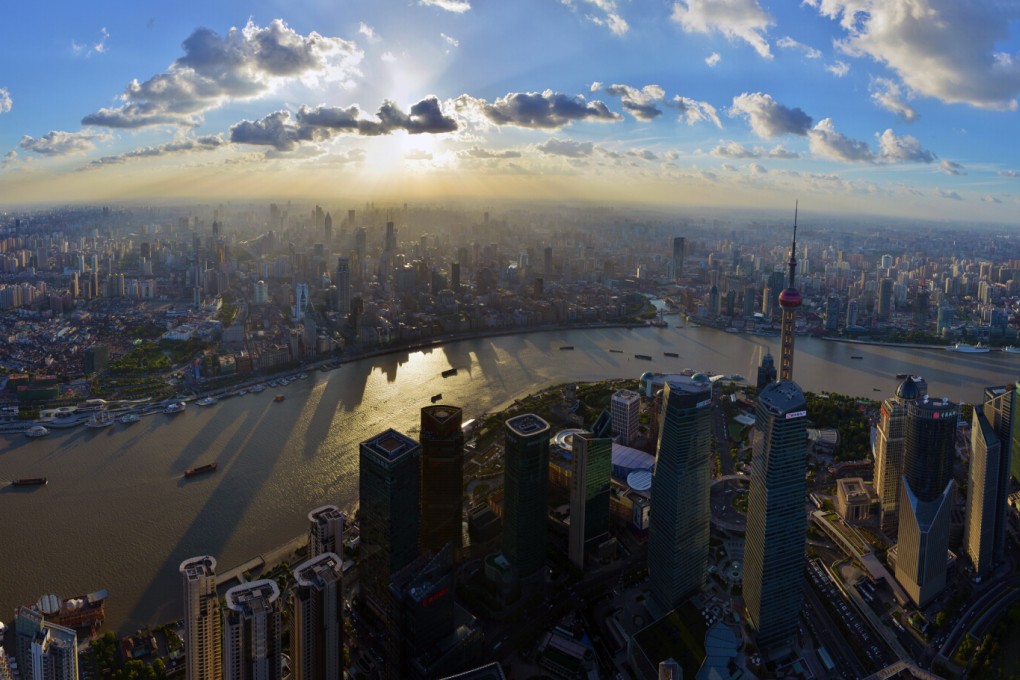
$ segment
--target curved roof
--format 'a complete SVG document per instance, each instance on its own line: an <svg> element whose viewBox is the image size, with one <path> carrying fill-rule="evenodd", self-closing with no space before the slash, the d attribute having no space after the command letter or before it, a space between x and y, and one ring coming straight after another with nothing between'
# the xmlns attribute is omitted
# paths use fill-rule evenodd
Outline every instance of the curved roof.
<svg viewBox="0 0 1020 680"><path fill-rule="evenodd" d="M647 491L651 489L652 481L652 473L646 470L636 470L628 474L626 479L628 486L637 491Z"/></svg>
<svg viewBox="0 0 1020 680"><path fill-rule="evenodd" d="M645 381L650 380L654 378L654 373L651 371L645 371L640 377L640 381L644 382Z"/></svg>
<svg viewBox="0 0 1020 680"><path fill-rule="evenodd" d="M627 446L614 443L612 449L612 466L623 468L630 470L653 470L655 463L655 457L643 451Z"/></svg>

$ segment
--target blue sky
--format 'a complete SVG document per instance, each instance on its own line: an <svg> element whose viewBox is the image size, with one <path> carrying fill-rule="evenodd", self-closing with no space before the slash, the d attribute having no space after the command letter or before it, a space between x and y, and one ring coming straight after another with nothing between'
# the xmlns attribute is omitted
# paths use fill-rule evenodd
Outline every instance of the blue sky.
<svg viewBox="0 0 1020 680"><path fill-rule="evenodd" d="M1013 222L1020 206L1020 149L1017 98L1020 94L1020 3L943 0L515 0L351 0L343 2L63 3L5 7L6 36L0 44L0 198L6 203L195 198L318 197L323 194L385 198L527 197L742 207L787 205L792 195L823 210Z"/></svg>

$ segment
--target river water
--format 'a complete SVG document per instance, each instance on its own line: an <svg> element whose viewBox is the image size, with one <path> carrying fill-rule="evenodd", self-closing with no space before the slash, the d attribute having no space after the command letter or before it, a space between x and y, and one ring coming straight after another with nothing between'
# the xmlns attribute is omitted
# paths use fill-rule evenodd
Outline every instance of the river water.
<svg viewBox="0 0 1020 680"><path fill-rule="evenodd" d="M19 435L0 435L0 480L47 476L49 485L29 491L0 488L0 620L11 620L14 606L33 602L45 592L66 597L108 588L107 627L124 632L181 616L179 564L185 557L214 554L222 572L305 531L307 511L328 502L347 508L357 502L359 442L389 427L416 433L420 408L441 392L445 403L464 407L466 420L554 383L640 376L644 371L679 372L684 368L754 377L757 363L766 346L777 356L777 338L729 334L711 328L665 328L613 329L558 331L460 341L422 352L402 353L350 362L329 373L312 372L309 379L275 390L225 400L205 409L191 403L183 414L147 416L137 423L101 429L54 430L49 436L31 441ZM985 385L1003 384L1020 376L1020 355L950 353L945 351L841 344L799 337L793 375L806 391L835 391L876 399L890 395L897 383L895 373L919 373L928 379L931 394L974 403ZM216 472L184 482L183 469L215 461L220 465ZM439 374L452 366L459 374L445 379ZM634 359L635 353L653 356L653 361ZM680 358L664 357L663 351L677 352ZM285 402L273 402L275 394L285 394Z"/></svg>

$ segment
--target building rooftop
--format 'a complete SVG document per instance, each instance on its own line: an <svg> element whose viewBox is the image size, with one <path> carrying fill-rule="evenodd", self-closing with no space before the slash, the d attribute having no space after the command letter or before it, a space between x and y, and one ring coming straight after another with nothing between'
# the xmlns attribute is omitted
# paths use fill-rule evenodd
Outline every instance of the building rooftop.
<svg viewBox="0 0 1020 680"><path fill-rule="evenodd" d="M764 405L773 415L791 416L804 410L806 405L805 397L800 387L794 381L780 381L766 386L759 395L759 403Z"/></svg>
<svg viewBox="0 0 1020 680"><path fill-rule="evenodd" d="M305 561L295 567L293 572L297 586L306 587L320 588L331 582L338 582L341 578L343 560L335 553L327 552Z"/></svg>
<svg viewBox="0 0 1020 680"><path fill-rule="evenodd" d="M216 561L212 556L204 555L190 558L182 562L179 568L180 573L185 574L189 579L193 579L203 576L215 575Z"/></svg>
<svg viewBox="0 0 1020 680"><path fill-rule="evenodd" d="M617 401L622 401L628 403L632 403L640 400L640 394L636 391L625 389L620 389L613 393L612 400Z"/></svg>
<svg viewBox="0 0 1020 680"><path fill-rule="evenodd" d="M542 432L549 430L549 424L544 420L538 416L533 414L524 414L510 419L506 421L507 427L515 433L521 436L533 436Z"/></svg>
<svg viewBox="0 0 1020 680"><path fill-rule="evenodd" d="M314 522L321 523L325 521L337 519L344 519L346 515L333 505L324 505L309 512L308 519Z"/></svg>
<svg viewBox="0 0 1020 680"><path fill-rule="evenodd" d="M264 579L254 581L233 587L225 593L226 608L247 614L256 613L270 609L272 603L280 598L280 590L275 581Z"/></svg>
<svg viewBox="0 0 1020 680"><path fill-rule="evenodd" d="M448 676L441 680L506 680L506 676L503 671L501 665L497 662L493 662L484 666L452 676Z"/></svg>
<svg viewBox="0 0 1020 680"><path fill-rule="evenodd" d="M366 450L383 459L392 462L418 448L418 442L393 429L389 429L374 437L361 443L362 450Z"/></svg>
<svg viewBox="0 0 1020 680"><path fill-rule="evenodd" d="M422 409L423 414L439 423L446 423L456 418L460 417L462 412L460 408L443 405L429 406Z"/></svg>

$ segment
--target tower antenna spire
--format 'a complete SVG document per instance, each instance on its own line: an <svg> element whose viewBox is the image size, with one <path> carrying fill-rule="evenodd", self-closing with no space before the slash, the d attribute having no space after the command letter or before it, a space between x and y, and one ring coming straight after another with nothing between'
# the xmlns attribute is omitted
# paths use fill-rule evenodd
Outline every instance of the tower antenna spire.
<svg viewBox="0 0 1020 680"><path fill-rule="evenodd" d="M779 294L779 303L782 309L781 334L781 348L779 380L784 381L792 380L794 341L795 312L802 302L802 297L795 287L795 277L797 264L796 257L796 235L799 200L795 204L795 215L792 245L789 262L789 273L788 286Z"/></svg>

